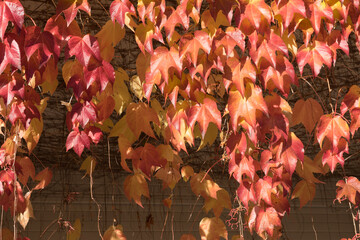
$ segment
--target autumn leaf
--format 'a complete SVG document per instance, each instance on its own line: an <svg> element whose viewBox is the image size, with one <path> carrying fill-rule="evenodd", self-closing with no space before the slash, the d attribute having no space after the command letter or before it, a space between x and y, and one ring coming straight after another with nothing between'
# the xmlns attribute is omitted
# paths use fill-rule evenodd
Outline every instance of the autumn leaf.
<svg viewBox="0 0 360 240"><path fill-rule="evenodd" d="M204 217L200 222L199 227L200 235L202 240L213 240L220 239L220 237L225 238L223 239L228 239L228 233L225 225L221 219L217 217L210 218Z"/></svg>
<svg viewBox="0 0 360 240"><path fill-rule="evenodd" d="M246 86L245 94L243 97L240 92L235 90L229 91L229 95L228 104L229 112L231 119L231 124L234 131L238 128L238 123L244 120L249 124L255 128L256 122L256 111L260 111L266 114L268 113L268 109L262 95L262 90L258 86L248 83Z"/></svg>
<svg viewBox="0 0 360 240"><path fill-rule="evenodd" d="M136 174L127 176L124 182L124 188L125 196L128 198L129 202L132 198L139 206L143 207L141 201L141 196L143 195L148 198L150 198L149 192L148 185L143 175L139 173L134 173Z"/></svg>
<svg viewBox="0 0 360 240"><path fill-rule="evenodd" d="M26 208L24 212L19 214L17 217L17 219L21 226L25 229L31 217L32 218L36 218L34 217L33 208L30 200L31 194L31 192L29 192L25 194L26 206Z"/></svg>
<svg viewBox="0 0 360 240"><path fill-rule="evenodd" d="M89 149L90 147L90 139L86 133L83 131L75 130L71 132L70 133L67 138L66 143L66 149L67 151L72 148L74 149L78 156L82 156L81 155L85 147Z"/></svg>
<svg viewBox="0 0 360 240"><path fill-rule="evenodd" d="M115 81L113 87L113 95L115 102L115 111L120 115L126 108L130 103L131 101L131 97L125 84L123 81L128 79L128 77L125 71L121 69L118 69L115 73Z"/></svg>
<svg viewBox="0 0 360 240"><path fill-rule="evenodd" d="M69 53L71 56L75 55L77 59L82 65L86 67L98 64L98 62L101 62L101 56L99 43L95 37L88 34L83 37L73 36L68 42L69 50L70 48Z"/></svg>
<svg viewBox="0 0 360 240"><path fill-rule="evenodd" d="M206 198L205 201L203 209L207 213L212 209L214 213L215 217L220 217L224 207L225 208L230 209L231 207L231 203L229 194L225 189L221 189L217 191L217 199L211 198Z"/></svg>
<svg viewBox="0 0 360 240"><path fill-rule="evenodd" d="M311 11L311 15L310 20L314 29L315 33L317 34L319 33L322 22L322 19L332 22L334 21L332 8L327 5L326 1L318 0L317 0L313 2L315 3L309 5L310 11Z"/></svg>
<svg viewBox="0 0 360 240"><path fill-rule="evenodd" d="M355 177L349 177L344 180L339 180L336 184L337 188L336 193L337 191L336 199L340 202L344 200L344 199L348 199L349 201L355 205L357 205L359 201L358 199L359 197L360 189L360 181Z"/></svg>
<svg viewBox="0 0 360 240"><path fill-rule="evenodd" d="M297 198L299 198L300 202L300 209L310 201L311 202L315 196L316 189L315 186L314 182L311 182L304 179L297 183L293 191L291 199Z"/></svg>
<svg viewBox="0 0 360 240"><path fill-rule="evenodd" d="M190 177L194 176L194 171L192 167L188 165L181 168L181 175L184 181L187 182L190 178Z"/></svg>
<svg viewBox="0 0 360 240"><path fill-rule="evenodd" d="M144 103L130 103L127 108L126 113L126 117L127 123L129 127L134 134L135 138L138 138L142 132L154 138L155 138L155 136L151 127L150 122L152 122L155 124L159 125L159 120L157 115L155 111L147 105Z"/></svg>
<svg viewBox="0 0 360 240"><path fill-rule="evenodd" d="M116 0L111 3L109 13L110 11L111 18L114 23L115 19L120 25L123 29L126 19L126 15L129 14L136 14L136 11L134 7L130 1L128 0Z"/></svg>
<svg viewBox="0 0 360 240"><path fill-rule="evenodd" d="M67 232L67 240L79 240L81 235L81 222L79 218L78 217L72 225L72 227L73 229Z"/></svg>
<svg viewBox="0 0 360 240"><path fill-rule="evenodd" d="M59 0L56 11L58 16L60 13L64 13L67 24L69 26L71 22L75 19L78 10L82 10L91 15L90 5L89 4L87 0L78 1L76 0Z"/></svg>
<svg viewBox="0 0 360 240"><path fill-rule="evenodd" d="M317 140L321 147L323 146L323 142L325 137L327 137L331 143L332 147L336 148L340 139L342 137L349 141L350 134L349 131L349 127L345 120L339 115L328 114L321 117L316 130L316 134Z"/></svg>
<svg viewBox="0 0 360 240"><path fill-rule="evenodd" d="M313 41L315 42L311 45L307 47L304 45L300 47L296 56L298 65L300 70L301 75L303 72L303 70L306 64L309 64L313 72L315 78L319 73L324 63L328 68L331 68L332 64L333 55L331 49L323 42L317 41Z"/></svg>
<svg viewBox="0 0 360 240"><path fill-rule="evenodd" d="M320 104L315 100L311 98L306 99L308 100L299 99L295 104L293 109L292 122L292 126L302 123L305 127L308 133L311 133L317 123L322 115L323 115L323 110Z"/></svg>
<svg viewBox="0 0 360 240"><path fill-rule="evenodd" d="M126 238L123 232L123 228L122 225L119 224L115 226L114 225L109 227L105 232L103 237L104 239L105 240L126 240Z"/></svg>
<svg viewBox="0 0 360 240"><path fill-rule="evenodd" d="M255 206L252 210L250 214L248 224L250 229L252 229L255 227L257 233L265 239L265 232L271 236L273 236L275 226L276 227L277 227L281 226L281 222L278 214L274 208L272 207L268 207L265 209L261 207Z"/></svg>
<svg viewBox="0 0 360 240"><path fill-rule="evenodd" d="M41 134L43 130L43 121L38 119L39 118L33 118L30 123L30 125L23 135L24 140L26 141L29 152L30 153L32 152L39 141Z"/></svg>
<svg viewBox="0 0 360 240"><path fill-rule="evenodd" d="M213 181L209 175L208 175L204 172L200 172L191 177L190 183L192 191L197 195L201 195L204 198L213 197L211 198L217 199L217 192L221 189L218 185L218 184Z"/></svg>
<svg viewBox="0 0 360 240"><path fill-rule="evenodd" d="M209 121L215 123L219 130L221 130L221 114L217 107L216 102L213 100L209 98L205 98L202 103L194 106L190 108L188 122L190 127L193 129L196 121L199 123L199 126L203 139L204 137L209 125Z"/></svg>
<svg viewBox="0 0 360 240"><path fill-rule="evenodd" d="M191 234L183 234L180 239L181 240L196 240L196 238Z"/></svg>
<svg viewBox="0 0 360 240"><path fill-rule="evenodd" d="M195 67L197 64L197 58L199 50L202 49L205 53L209 53L211 49L211 41L210 37L207 32L201 31L195 31L194 35L183 35L180 41L180 58L183 59L183 57L187 54L189 54L192 62Z"/></svg>
<svg viewBox="0 0 360 240"><path fill-rule="evenodd" d="M26 185L28 181L28 179L30 176L33 180L35 177L35 168L33 162L28 157L24 156L25 157L17 157L16 160L16 164L20 166L20 170L17 169L17 172L19 172L17 176L20 182L24 185Z"/></svg>
<svg viewBox="0 0 360 240"><path fill-rule="evenodd" d="M278 14L281 16L284 23L284 28L288 28L288 27L293 19L295 14L299 14L304 17L306 17L306 9L303 0L289 0L287 1L280 1L278 2L276 14ZM277 2L273 2L274 5Z"/></svg>
<svg viewBox="0 0 360 240"><path fill-rule="evenodd" d="M340 110L341 108L341 114L344 115L349 109L350 111L355 108L360 108L360 87L356 85L352 85L342 100Z"/></svg>
<svg viewBox="0 0 360 240"><path fill-rule="evenodd" d="M8 25L9 20L10 21L17 25L20 29L21 28L24 22L24 9L20 1L16 0L5 0L0 2L0 36L1 40L4 40L4 35Z"/></svg>
<svg viewBox="0 0 360 240"><path fill-rule="evenodd" d="M321 183L323 183L321 181L314 177L314 173L319 173L323 174L325 173L323 169L318 165L317 165L315 161L306 156L304 156L304 160L302 164L299 160L296 167L296 170L297 174L308 182Z"/></svg>
<svg viewBox="0 0 360 240"><path fill-rule="evenodd" d="M270 24L270 21L271 23L273 17L271 12L271 8L266 4L264 0L250 0L248 4L246 6L244 14L244 17L249 20L253 27L254 26L258 31L260 28L261 24Z"/></svg>
<svg viewBox="0 0 360 240"><path fill-rule="evenodd" d="M83 162L81 165L79 170L84 170L85 172L85 176L84 174L83 178L87 175L89 175L90 177L90 175L94 170L96 166L97 162L95 158L91 156L88 156Z"/></svg>
<svg viewBox="0 0 360 240"><path fill-rule="evenodd" d="M48 186L53 176L53 175L52 171L48 168L45 168L35 176L34 180L40 182L32 189L35 190L43 189L47 186Z"/></svg>

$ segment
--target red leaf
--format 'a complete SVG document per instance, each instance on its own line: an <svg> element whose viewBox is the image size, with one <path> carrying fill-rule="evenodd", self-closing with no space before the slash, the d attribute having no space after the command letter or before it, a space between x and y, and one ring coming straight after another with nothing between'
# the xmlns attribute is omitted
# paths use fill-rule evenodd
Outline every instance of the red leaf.
<svg viewBox="0 0 360 240"><path fill-rule="evenodd" d="M257 30L259 30L262 23L262 22L268 24L272 21L272 17L271 8L266 4L264 0L251 0L246 6L245 10L244 15Z"/></svg>
<svg viewBox="0 0 360 240"><path fill-rule="evenodd" d="M130 1L128 0L116 0L111 3L109 11L111 16L111 20L113 21L117 20L121 27L124 27L126 15L127 13L136 15L136 11L134 7Z"/></svg>
<svg viewBox="0 0 360 240"><path fill-rule="evenodd" d="M303 73L303 69L307 63L308 64L309 64L312 70L315 77L319 74L321 69L324 63L329 68L331 68L333 58L331 49L326 44L326 43L318 41L315 41L313 45L307 47L304 45L300 47L296 57L297 57L297 61L300 71L301 75Z"/></svg>
<svg viewBox="0 0 360 240"><path fill-rule="evenodd" d="M82 1L74 0L59 0L58 2L56 11L57 15L58 15L63 12L64 13L67 24L69 26L71 22L75 19L78 10L82 10L89 14L90 15L91 13L90 6L87 0L80 0Z"/></svg>
<svg viewBox="0 0 360 240"><path fill-rule="evenodd" d="M90 88L91 85L95 82L97 83L100 88L100 91L103 91L109 83L112 84L115 82L115 72L113 66L109 63L105 61L102 61L102 64L93 69L90 70L88 67L84 67L84 79L86 88Z"/></svg>
<svg viewBox="0 0 360 240"><path fill-rule="evenodd" d="M293 19L294 18L294 14L297 13L303 16L304 17L306 17L306 9L303 0L290 0L286 1L279 1L278 8L278 13L281 15L284 22L284 28L288 28L288 27Z"/></svg>
<svg viewBox="0 0 360 240"><path fill-rule="evenodd" d="M328 114L321 117L317 127L317 131L316 137L317 135L317 140L321 147L323 147L323 142L325 137L327 137L331 143L332 147L336 148L341 137L345 138L348 142L349 140L350 135L349 131L349 127L346 121L339 115Z"/></svg>
<svg viewBox="0 0 360 240"><path fill-rule="evenodd" d="M248 209L250 200L252 203L256 204L257 202L257 198L255 195L254 184L250 183L244 181L243 184L240 184L237 190L237 195L240 200L246 209Z"/></svg>
<svg viewBox="0 0 360 240"><path fill-rule="evenodd" d="M195 31L194 36L190 34L184 35L182 37L180 41L180 58L184 58L184 55L188 54L191 56L191 60L194 66L198 65L197 64L197 58L199 50L202 49L205 53L209 53L211 49L211 40L209 34L203 31Z"/></svg>
<svg viewBox="0 0 360 240"><path fill-rule="evenodd" d="M349 201L355 205L358 205L359 199L356 199L356 196L359 195L360 191L360 181L355 177L350 177L343 180L339 180L336 184L337 188L336 193L337 191L336 199L340 202L344 200L344 199L348 199Z"/></svg>
<svg viewBox="0 0 360 240"><path fill-rule="evenodd" d="M72 38L68 41L68 45L70 49L68 53L72 56L75 55L77 59L83 66L88 67L91 65L95 64L96 65L102 62L99 44L96 38L97 37L95 37L88 34L83 37L83 38L76 36L70 37Z"/></svg>
<svg viewBox="0 0 360 240"><path fill-rule="evenodd" d="M155 81L158 76L156 76L160 73L163 80L167 83L168 83L169 73L169 69L173 68L179 73L181 72L182 68L182 64L180 60L179 53L174 47L171 47L169 51L166 47L158 47L154 52L152 56L151 55L150 65L150 69L146 74L146 83L151 84L155 83L159 84L161 83ZM147 96L148 98L151 96Z"/></svg>
<svg viewBox="0 0 360 240"><path fill-rule="evenodd" d="M167 161L166 159L160 157L160 155L158 151L154 145L147 143L143 147L139 147L135 149L134 148L136 156L133 156L133 164L134 168L139 169L146 175L150 178L153 170L157 167L163 167L166 165Z"/></svg>
<svg viewBox="0 0 360 240"><path fill-rule="evenodd" d="M262 207L255 206L252 211L249 217L249 228L252 229L255 227L257 233L264 238L265 236L264 232L265 232L271 236L273 236L273 232L275 227L279 227L281 226L281 222L279 216L277 212L273 207L268 207L265 211Z"/></svg>
<svg viewBox="0 0 360 240"><path fill-rule="evenodd" d="M5 75L1 75L0 78L0 97L2 97L6 105L9 105L15 97L20 99L24 99L25 95L25 92L24 85L23 81L16 77L9 78Z"/></svg>
<svg viewBox="0 0 360 240"><path fill-rule="evenodd" d="M313 2L315 3L309 4L310 12L311 10L311 15L310 20L314 29L316 34L318 34L319 33L322 22L322 18L323 20L325 18L332 22L334 21L333 14L333 12L330 6L327 5L327 3L321 0L317 0Z"/></svg>
<svg viewBox="0 0 360 240"><path fill-rule="evenodd" d="M3 40L5 32L7 28L9 20L16 24L19 28L21 28L24 22L24 9L20 1L16 0L5 0L0 2L0 36L1 40Z"/></svg>
<svg viewBox="0 0 360 240"><path fill-rule="evenodd" d="M186 30L187 28L188 30L190 21L189 22L189 17L187 14L186 9L187 6L186 1L182 2L184 3L177 6L176 10L174 10L171 6L172 12L168 18L164 26L166 33L167 38L170 40L174 32L175 27L179 24L181 24Z"/></svg>
<svg viewBox="0 0 360 240"><path fill-rule="evenodd" d="M229 174L231 175L241 184L243 183L242 178L244 174L252 180L254 180L255 174L255 170L254 161L252 157L250 156L243 156L240 154L235 154L237 153L233 154L229 162Z"/></svg>
<svg viewBox="0 0 360 240"><path fill-rule="evenodd" d="M229 94L228 104L229 112L231 118L231 122L233 130L236 131L238 126L238 122L244 120L253 127L257 126L256 125L256 111L259 110L266 114L268 113L268 109L262 95L262 91L260 87L252 84L246 84L245 96L241 96L241 93L238 91L230 91Z"/></svg>
<svg viewBox="0 0 360 240"><path fill-rule="evenodd" d="M271 200L272 182L272 178L268 176L265 176L262 180L261 178L256 182L255 186L255 190L257 198L257 200L259 203L261 199L266 203L271 206Z"/></svg>
<svg viewBox="0 0 360 240"><path fill-rule="evenodd" d="M86 127L85 132L89 137L92 141L93 143L98 144L101 140L103 135L101 130L98 128L94 126L91 126L87 128Z"/></svg>
<svg viewBox="0 0 360 240"><path fill-rule="evenodd" d="M66 143L66 151L67 151L72 148L74 149L74 150L78 155L80 157L85 147L89 149L90 147L90 139L87 134L83 131L79 132L78 128L73 131L71 132L70 133L67 138Z"/></svg>
<svg viewBox="0 0 360 240"><path fill-rule="evenodd" d="M35 169L34 165L31 160L27 157L20 157L16 159L16 162L21 169L20 170L18 174L19 181L24 185L26 185L29 177L31 177L33 180L35 176ZM18 169L17 170L18 172Z"/></svg>
<svg viewBox="0 0 360 240"><path fill-rule="evenodd" d="M82 104L78 102L72 107L72 112L68 113L74 127L77 127L79 123L83 128L87 125L88 122L92 122L90 123L96 122L97 118L96 108L93 106L92 102L87 102L87 101L83 103Z"/></svg>
<svg viewBox="0 0 360 240"><path fill-rule="evenodd" d="M202 104L194 105L196 106L191 107L188 116L189 116L188 121L189 125L193 130L196 120L199 124L199 127L202 134L203 139L208 128L209 123L212 122L216 124L219 130L221 130L221 114L217 107L216 102L213 100L209 98L205 98Z"/></svg>
<svg viewBox="0 0 360 240"><path fill-rule="evenodd" d="M9 38L5 38L3 43L0 43L0 74L4 71L8 64L10 64L15 67L19 69L21 69L21 55L19 46L16 40L14 39Z"/></svg>

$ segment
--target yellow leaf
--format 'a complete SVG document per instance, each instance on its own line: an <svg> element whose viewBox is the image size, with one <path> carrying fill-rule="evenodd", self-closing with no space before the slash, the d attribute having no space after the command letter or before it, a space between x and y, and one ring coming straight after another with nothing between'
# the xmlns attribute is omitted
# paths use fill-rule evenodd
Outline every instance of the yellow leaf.
<svg viewBox="0 0 360 240"><path fill-rule="evenodd" d="M117 137L121 136L126 137L130 144L134 143L137 139L133 133L128 126L126 119L126 115L119 120L111 130L110 133L110 137Z"/></svg>
<svg viewBox="0 0 360 240"><path fill-rule="evenodd" d="M81 235L81 223L79 218L77 218L72 226L73 228L73 230L68 231L67 234L67 240L79 240Z"/></svg>
<svg viewBox="0 0 360 240"><path fill-rule="evenodd" d="M139 76L136 75L132 77L130 81L130 88L132 92L133 92L135 96L141 100L144 96L145 95L143 89L143 83L140 79Z"/></svg>
<svg viewBox="0 0 360 240"><path fill-rule="evenodd" d="M106 231L104 234L104 240L126 240L126 238L124 234L123 233L123 228L120 224L116 226L110 226Z"/></svg>
<svg viewBox="0 0 360 240"><path fill-rule="evenodd" d="M120 115L125 109L132 100L130 94L126 85L123 80L127 81L129 78L127 74L123 69L120 68L116 71L115 76L115 80L113 88L113 97L115 101L115 111Z"/></svg>
<svg viewBox="0 0 360 240"><path fill-rule="evenodd" d="M191 177L194 175L194 171L192 167L188 165L183 167L182 167L181 171L181 175L182 175L184 181L187 182L190 178Z"/></svg>
<svg viewBox="0 0 360 240"><path fill-rule="evenodd" d="M198 125L195 126L194 131L194 136L197 137L201 138L201 142L199 148L196 150L198 151L200 150L207 145L211 146L214 142L216 139L218 135L218 129L216 125L214 123L210 122L204 137L202 140L201 135L201 133L199 128Z"/></svg>
<svg viewBox="0 0 360 240"><path fill-rule="evenodd" d="M140 173L135 173L134 175L130 175L125 179L124 184L124 188L125 196L128 198L129 202L132 198L139 206L143 207L141 201L141 196L143 195L148 198L150 198L148 186L147 182L144 176Z"/></svg>
<svg viewBox="0 0 360 240"><path fill-rule="evenodd" d="M42 88L42 92L44 93L48 92L52 95L55 91L58 85L58 79L57 81L58 72L58 68L56 64L55 63L54 58L51 58L46 65L45 71L44 72L42 76L42 79L45 81L41 84Z"/></svg>
<svg viewBox="0 0 360 240"><path fill-rule="evenodd" d="M23 137L27 144L27 145L29 152L30 154L37 144L40 138L40 136L43 130L43 123L41 119L41 121L37 118L33 118L31 121L30 125L26 131L25 132Z"/></svg>
<svg viewBox="0 0 360 240"><path fill-rule="evenodd" d="M106 24L102 27L101 31L96 34L96 38L97 37L100 44L100 49L104 46L116 46L125 35L125 29L121 27L119 23L116 21L114 22L110 20L105 23Z"/></svg>
<svg viewBox="0 0 360 240"><path fill-rule="evenodd" d="M217 199L216 199L210 197L205 199L204 210L207 214L211 209L213 209L214 215L219 218L224 208L230 209L231 207L231 202L229 194L225 189L221 189L217 191Z"/></svg>
<svg viewBox="0 0 360 240"><path fill-rule="evenodd" d="M90 175L90 172L93 172L95 168L97 163L94 157L90 156L88 156L83 162L80 168L80 170L85 170L86 172L84 176L83 175L83 179L86 175Z"/></svg>
<svg viewBox="0 0 360 240"><path fill-rule="evenodd" d="M310 201L312 201L315 195L316 189L315 184L312 182L307 181L305 180L301 180L301 181L297 183L292 194L292 195L291 199L298 198L299 198L300 202L300 208L301 208Z"/></svg>
<svg viewBox="0 0 360 240"><path fill-rule="evenodd" d="M17 219L21 226L25 229L29 221L30 217L34 218L33 209L32 205L30 201L31 192L27 192L25 196L26 204L26 208L24 212L19 214L17 217Z"/></svg>
<svg viewBox="0 0 360 240"><path fill-rule="evenodd" d="M228 239L228 233L226 229L226 227L224 223L221 219L216 217L210 218L204 217L201 221L199 225L199 229L201 237L202 240L216 240L221 238L219 237L223 237L224 239Z"/></svg>
<svg viewBox="0 0 360 240"><path fill-rule="evenodd" d="M83 67L81 63L76 60L68 60L63 66L62 71L62 75L64 80L67 86L69 80L74 76L76 75L81 78L83 77Z"/></svg>

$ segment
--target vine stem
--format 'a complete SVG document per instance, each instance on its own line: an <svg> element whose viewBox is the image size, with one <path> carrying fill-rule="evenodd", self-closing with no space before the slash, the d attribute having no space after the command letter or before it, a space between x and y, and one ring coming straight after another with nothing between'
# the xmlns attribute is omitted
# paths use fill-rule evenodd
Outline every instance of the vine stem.
<svg viewBox="0 0 360 240"><path fill-rule="evenodd" d="M300 78L305 81L312 89L320 101L321 104L324 110L326 110L325 105L318 93L317 93L315 89L310 82L309 82L303 77Z"/></svg>
<svg viewBox="0 0 360 240"><path fill-rule="evenodd" d="M348 202L349 206L352 217L353 224L355 236L357 236L358 235L357 230L355 218L352 208L350 201L349 204Z"/></svg>
<svg viewBox="0 0 360 240"><path fill-rule="evenodd" d="M14 184L14 198L13 217L13 226L14 230L13 235L14 240L17 239L17 235L16 220L17 199L17 176L15 166L16 157L17 153L18 141L18 136L19 128L17 124L16 129L15 139L15 144L14 149L15 149L13 162L12 167L12 169L14 173L13 186Z"/></svg>
<svg viewBox="0 0 360 240"><path fill-rule="evenodd" d="M98 233L101 239L103 240L103 237L101 233L100 226L100 206L98 202L97 202L93 196L93 188L92 190L93 184L93 178L92 173L93 165L93 161L91 161L90 166L90 193L92 201L97 205L98 210L98 214L97 223Z"/></svg>

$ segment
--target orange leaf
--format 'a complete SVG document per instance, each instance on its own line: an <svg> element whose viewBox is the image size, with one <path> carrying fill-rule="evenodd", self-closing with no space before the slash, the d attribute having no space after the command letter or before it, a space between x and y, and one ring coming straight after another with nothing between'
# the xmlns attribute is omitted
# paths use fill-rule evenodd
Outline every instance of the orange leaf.
<svg viewBox="0 0 360 240"><path fill-rule="evenodd" d="M349 131L349 127L346 121L340 116L338 115L328 114L322 116L317 127L316 136L317 136L317 140L321 147L323 146L323 142L325 137L327 137L331 143L333 148L337 148L338 143L341 137L345 138L348 142L349 140L350 135Z"/></svg>
<svg viewBox="0 0 360 240"><path fill-rule="evenodd" d="M46 168L40 172L35 176L34 180L39 182L35 187L33 190L45 189L44 188L50 183L53 176L53 175L52 171L48 168Z"/></svg>
<svg viewBox="0 0 360 240"><path fill-rule="evenodd" d="M228 233L225 225L221 219L217 217L209 218L205 217L200 221L199 228L201 239L202 240L213 240L220 239L220 237L225 238L223 239L228 239Z"/></svg>
<svg viewBox="0 0 360 240"><path fill-rule="evenodd" d="M299 99L295 104L294 108L293 109L292 121L292 125L296 125L300 123L304 125L307 132L311 133L315 126L318 121L323 114L323 110L320 104L315 100L311 98L308 98L305 102L303 99Z"/></svg>
<svg viewBox="0 0 360 240"><path fill-rule="evenodd" d="M315 186L314 182L310 182L306 180L301 180L301 181L297 183L293 191L291 199L297 198L299 198L300 202L300 209L310 201L312 201L315 196L316 189Z"/></svg>
<svg viewBox="0 0 360 240"><path fill-rule="evenodd" d="M143 195L148 198L150 198L148 186L147 182L145 178L142 174L138 173L133 174L135 175L131 175L127 176L124 182L124 188L125 196L128 198L129 202L132 198L139 206L143 207L141 201L141 196Z"/></svg>
<svg viewBox="0 0 360 240"><path fill-rule="evenodd" d="M336 184L336 186L339 188L336 190L337 194L336 199L340 202L344 200L344 199L348 199L349 201L355 205L357 205L359 200L356 199L356 196L359 195L360 191L360 181L355 177L350 177L344 180L339 180Z"/></svg>

